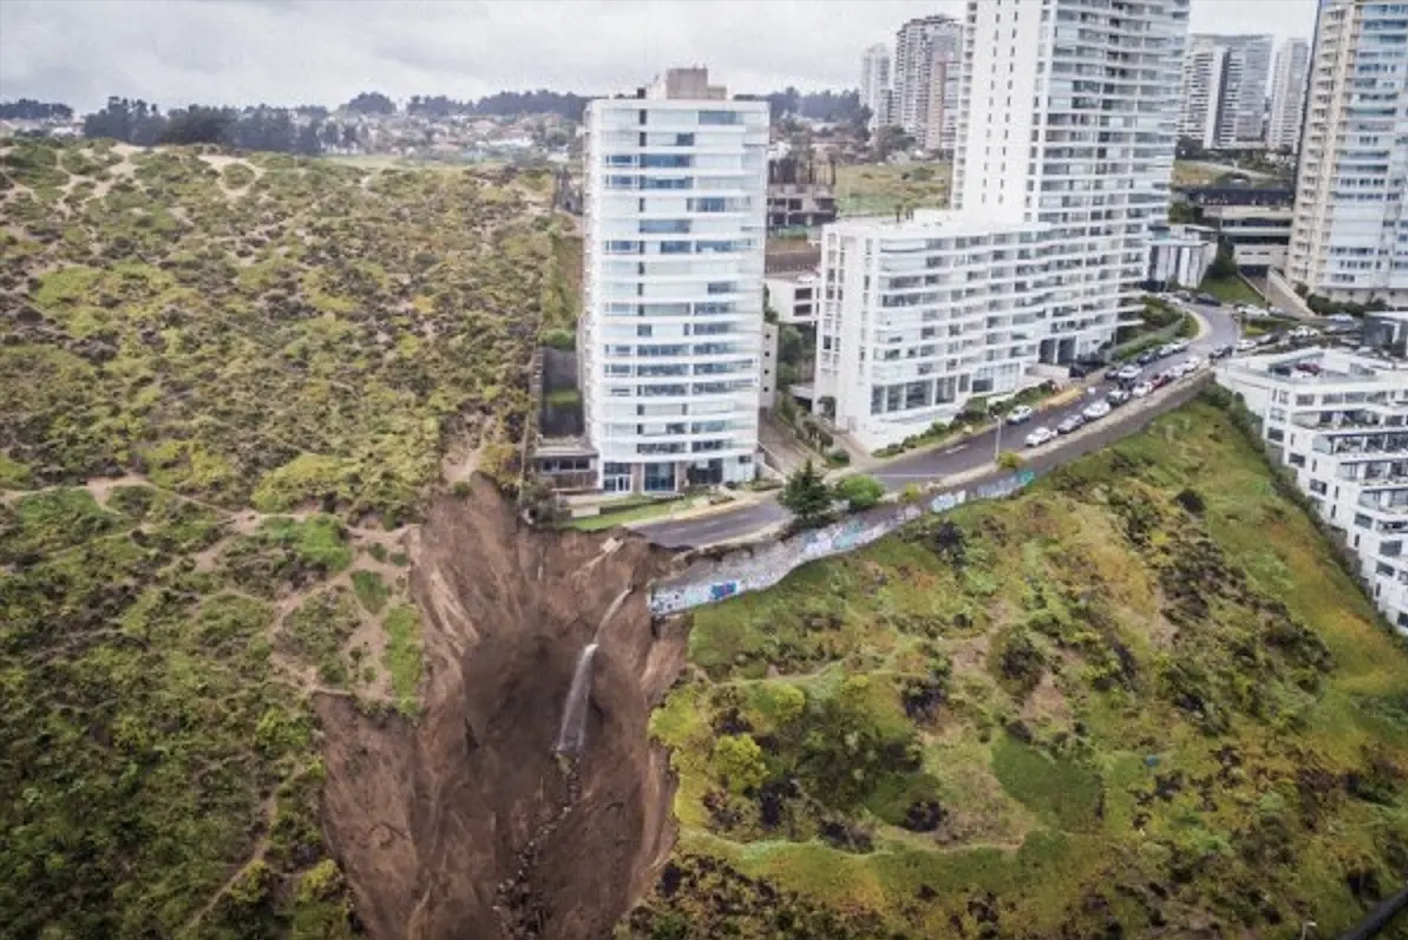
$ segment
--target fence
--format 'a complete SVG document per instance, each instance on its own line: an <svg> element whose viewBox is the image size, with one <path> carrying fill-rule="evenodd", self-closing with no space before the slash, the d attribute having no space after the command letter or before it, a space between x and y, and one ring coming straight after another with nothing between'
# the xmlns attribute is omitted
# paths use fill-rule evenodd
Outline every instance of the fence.
<svg viewBox="0 0 1408 940"><path fill-rule="evenodd" d="M766 589L780 582L790 572L807 562L855 550L879 539L927 513L944 513L972 499L993 499L1011 495L1031 483L1037 477L1033 470L1022 470L970 488L958 488L934 495L922 503L877 508L819 529L806 531L787 539L752 548L744 548L715 560L698 562L682 575L652 587L649 604L653 616L667 615L729 598L746 592Z"/></svg>

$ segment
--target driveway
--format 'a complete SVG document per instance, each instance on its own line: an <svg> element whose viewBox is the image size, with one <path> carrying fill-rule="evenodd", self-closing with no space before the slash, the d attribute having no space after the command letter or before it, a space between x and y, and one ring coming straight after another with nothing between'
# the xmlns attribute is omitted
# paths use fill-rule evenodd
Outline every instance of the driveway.
<svg viewBox="0 0 1408 940"><path fill-rule="evenodd" d="M868 471L890 491L899 490L912 483L923 484L994 467L999 434L1002 449L1022 452L1024 438L1037 424L1052 428L1066 417L1103 398L1116 384L1093 380L1083 398L1041 412L1029 422L1018 426L989 429L960 443L899 457ZM673 548L698 547L746 538L787 520L791 514L777 503L775 493L760 501L698 519L665 520L631 527L661 545ZM1063 438L1042 448L1028 459L1028 464L1041 472L1137 432L1154 418L1183 404L1192 395L1181 392L1189 384L1185 379L1172 388L1156 391L1157 398L1138 405L1126 405L1073 439ZM1207 333L1194 342L1188 352L1160 361L1146 369L1146 373L1163 370L1197 353L1205 359L1213 348L1234 343L1239 336L1236 323L1226 309L1193 304L1189 304L1209 326Z"/></svg>

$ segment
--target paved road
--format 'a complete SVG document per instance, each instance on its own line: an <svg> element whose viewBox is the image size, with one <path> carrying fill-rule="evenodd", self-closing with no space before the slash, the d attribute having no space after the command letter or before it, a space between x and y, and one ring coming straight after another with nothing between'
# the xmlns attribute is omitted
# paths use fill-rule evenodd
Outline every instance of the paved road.
<svg viewBox="0 0 1408 940"><path fill-rule="evenodd" d="M1114 387L1097 376L1091 379L1085 396L1062 406L1043 411L1025 425L989 430L952 447L940 448L901 457L869 471L890 490L898 490L911 483L923 484L994 466L998 433L1002 434L1004 450L1023 451L1023 438L1037 425L1054 428L1061 420L1099 399ZM698 518L645 523L632 527L666 547L694 547L743 538L789 519L789 514L771 494L767 499ZM1189 395L1162 395L1157 408L1131 413L1118 409L1099 424L1099 432L1080 435L1077 439L1050 445L1029 462L1035 468L1042 471L1119 439L1145 426L1153 417L1179 406ZM1209 333L1193 344L1188 353L1163 360L1146 370L1146 374L1166 368L1196 353L1205 359L1210 349L1237 341L1238 327L1225 309L1193 305L1210 326Z"/></svg>

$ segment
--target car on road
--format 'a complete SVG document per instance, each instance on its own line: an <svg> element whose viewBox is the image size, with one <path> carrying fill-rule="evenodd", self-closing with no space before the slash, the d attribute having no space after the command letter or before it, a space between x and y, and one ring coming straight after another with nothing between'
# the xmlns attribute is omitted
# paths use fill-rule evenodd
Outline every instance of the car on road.
<svg viewBox="0 0 1408 940"><path fill-rule="evenodd" d="M1140 382L1131 389L1131 395L1136 398L1141 398L1147 396L1154 390L1154 386L1147 382Z"/></svg>
<svg viewBox="0 0 1408 940"><path fill-rule="evenodd" d="M1102 359L1094 358L1082 358L1074 361L1069 365L1069 375L1073 378L1083 378L1101 369L1105 364Z"/></svg>
<svg viewBox="0 0 1408 940"><path fill-rule="evenodd" d="M1358 322L1354 316L1344 313L1336 313L1325 317L1329 321L1338 324L1354 324Z"/></svg>
<svg viewBox="0 0 1408 940"><path fill-rule="evenodd" d="M1154 350L1147 350L1139 355L1135 360L1136 364L1141 367L1148 366L1159 359L1159 353Z"/></svg>
<svg viewBox="0 0 1408 940"><path fill-rule="evenodd" d="M1105 401L1097 401L1083 409L1082 414L1087 421L1094 421L1102 418L1110 414L1111 410L1111 406Z"/></svg>
<svg viewBox="0 0 1408 940"><path fill-rule="evenodd" d="M1056 433L1043 426L1039 426L1027 435L1025 439L1025 443L1027 447L1038 447L1048 442L1056 437Z"/></svg>
<svg viewBox="0 0 1408 940"><path fill-rule="evenodd" d="M1136 380L1141 373L1142 369L1134 365L1125 365L1117 371L1114 377L1117 381L1128 382Z"/></svg>
<svg viewBox="0 0 1408 940"><path fill-rule="evenodd" d="M1213 349L1209 354L1209 360L1219 360L1227 357L1231 355L1234 347L1230 344L1223 344Z"/></svg>
<svg viewBox="0 0 1408 940"><path fill-rule="evenodd" d="M1256 340L1250 339L1241 339L1235 345L1235 352L1247 352L1256 349L1259 344Z"/></svg>
<svg viewBox="0 0 1408 940"><path fill-rule="evenodd" d="M1177 354L1186 350L1191 346L1191 341L1187 339L1178 339L1171 342L1168 346L1173 350L1173 354Z"/></svg>
<svg viewBox="0 0 1408 940"><path fill-rule="evenodd" d="M1185 361L1184 365L1186 373L1191 373L1202 367L1203 361L1201 357L1197 355L1192 355Z"/></svg>
<svg viewBox="0 0 1408 940"><path fill-rule="evenodd" d="M1204 293L1196 294L1196 301L1201 304L1214 307L1220 307L1223 302L1213 295Z"/></svg>
<svg viewBox="0 0 1408 940"><path fill-rule="evenodd" d="M1006 419L1008 424L1015 425L1025 422L1031 419L1034 414L1033 408L1023 405L1018 405L1009 413Z"/></svg>
<svg viewBox="0 0 1408 940"><path fill-rule="evenodd" d="M1059 423L1056 430L1061 434L1068 434L1073 432L1084 426L1086 419L1082 414L1072 414Z"/></svg>
<svg viewBox="0 0 1408 940"><path fill-rule="evenodd" d="M1311 327L1301 325L1289 331L1288 336L1293 339L1310 339L1320 335L1320 331Z"/></svg>
<svg viewBox="0 0 1408 940"><path fill-rule="evenodd" d="M1131 396L1130 392L1122 388L1118 388L1111 391L1106 397L1106 401L1112 406L1116 407L1125 404L1130 400Z"/></svg>

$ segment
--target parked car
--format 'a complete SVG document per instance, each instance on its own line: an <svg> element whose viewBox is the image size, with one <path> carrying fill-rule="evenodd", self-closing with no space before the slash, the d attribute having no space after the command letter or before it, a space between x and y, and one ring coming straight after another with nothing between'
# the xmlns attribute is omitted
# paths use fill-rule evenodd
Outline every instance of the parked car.
<svg viewBox="0 0 1408 940"><path fill-rule="evenodd" d="M1288 334L1291 339L1310 339L1320 335L1320 331L1311 327L1302 325L1294 328Z"/></svg>
<svg viewBox="0 0 1408 940"><path fill-rule="evenodd" d="M1035 447L1043 445L1056 437L1056 433L1043 426L1039 426L1029 433L1025 439L1026 446L1031 447Z"/></svg>
<svg viewBox="0 0 1408 940"><path fill-rule="evenodd" d="M1153 350L1147 350L1139 355L1134 362L1140 367L1146 367L1159 359L1159 354Z"/></svg>
<svg viewBox="0 0 1408 940"><path fill-rule="evenodd" d="M1219 307L1223 304L1219 299L1212 295L1204 293L1200 293L1196 297L1197 302L1208 306Z"/></svg>
<svg viewBox="0 0 1408 940"><path fill-rule="evenodd" d="M1116 372L1115 379L1122 382L1129 382L1137 379L1141 373L1142 369L1134 365L1125 365Z"/></svg>
<svg viewBox="0 0 1408 940"><path fill-rule="evenodd" d="M1015 425L1020 424L1030 419L1034 413L1030 407L1023 405L1017 405L1008 415L1006 420L1008 424Z"/></svg>
<svg viewBox="0 0 1408 940"><path fill-rule="evenodd" d="M1313 375L1319 375L1323 370L1320 364L1313 362L1303 362L1295 364L1294 369Z"/></svg>
<svg viewBox="0 0 1408 940"><path fill-rule="evenodd" d="M1227 357L1231 355L1234 347L1230 344L1223 344L1213 349L1209 354L1209 360L1219 360Z"/></svg>
<svg viewBox="0 0 1408 940"><path fill-rule="evenodd" d="M1099 359L1078 359L1071 363L1069 367L1069 375L1073 378L1082 378L1091 374L1097 371L1104 366L1104 362Z"/></svg>
<svg viewBox="0 0 1408 940"><path fill-rule="evenodd" d="M1154 386L1147 382L1140 382L1131 389L1131 395L1136 398L1141 398L1147 396L1154 390Z"/></svg>
<svg viewBox="0 0 1408 940"><path fill-rule="evenodd" d="M1252 339L1241 339L1235 345L1235 352L1245 352L1253 350L1257 348L1258 342Z"/></svg>
<svg viewBox="0 0 1408 940"><path fill-rule="evenodd" d="M1172 354L1176 354L1186 350L1191 346L1191 341L1187 339L1178 339L1171 342L1169 345L1173 352Z"/></svg>
<svg viewBox="0 0 1408 940"><path fill-rule="evenodd" d="M1171 371L1165 370L1154 374L1148 380L1150 385L1155 389L1159 388L1169 383L1173 380L1174 376Z"/></svg>
<svg viewBox="0 0 1408 940"><path fill-rule="evenodd" d="M1194 372L1203 366L1203 361L1200 356L1194 355L1188 358L1184 364L1185 374Z"/></svg>
<svg viewBox="0 0 1408 940"><path fill-rule="evenodd" d="M1066 418L1057 425L1057 431L1061 434L1068 434L1073 432L1084 426L1086 419L1082 414L1072 414Z"/></svg>
<svg viewBox="0 0 1408 940"><path fill-rule="evenodd" d="M1341 313L1338 313L1327 316L1326 319L1337 324L1353 324L1357 322L1356 318L1349 314Z"/></svg>
<svg viewBox="0 0 1408 940"><path fill-rule="evenodd" d="M1128 402L1131 396L1130 392L1122 388L1111 391L1106 397L1106 401L1112 406L1119 406Z"/></svg>
<svg viewBox="0 0 1408 940"><path fill-rule="evenodd" d="M1096 401L1082 410L1083 417L1088 421L1095 421L1108 415L1111 411L1111 406L1105 401Z"/></svg>

